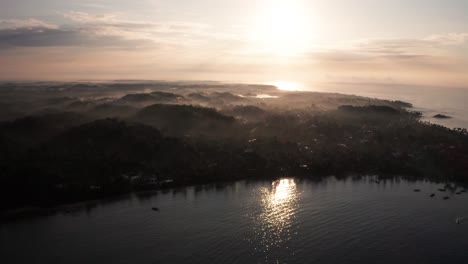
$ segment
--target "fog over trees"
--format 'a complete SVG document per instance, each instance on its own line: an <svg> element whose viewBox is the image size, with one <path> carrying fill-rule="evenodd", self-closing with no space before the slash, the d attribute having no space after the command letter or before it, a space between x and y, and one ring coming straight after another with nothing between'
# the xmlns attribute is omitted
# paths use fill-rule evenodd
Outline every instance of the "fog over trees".
<svg viewBox="0 0 468 264"><path fill-rule="evenodd" d="M356 96L326 93L281 91L272 86L218 83L214 82L139 82L123 81L105 83L4 83L0 85L0 172L2 201L1 209L33 205L48 205L94 198L136 190L158 188L169 186L252 178L272 178L286 175L299 177L346 176L357 174L374 174L383 177L399 176L468 183L468 135L465 129L450 129L420 121L420 114L411 110L411 103L381 100Z"/></svg>

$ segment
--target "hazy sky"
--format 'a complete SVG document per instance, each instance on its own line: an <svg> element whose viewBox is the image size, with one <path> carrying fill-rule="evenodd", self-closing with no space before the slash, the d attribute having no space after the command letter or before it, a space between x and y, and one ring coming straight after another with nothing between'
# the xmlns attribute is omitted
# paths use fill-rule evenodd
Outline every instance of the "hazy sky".
<svg viewBox="0 0 468 264"><path fill-rule="evenodd" d="M74 1L52 0L0 0L0 80L78 80L123 79L214 80L256 82L280 81L405 83L431 85L468 87L468 0L238 0L234 1L212 0L150 0L128 1L120 0Z"/></svg>

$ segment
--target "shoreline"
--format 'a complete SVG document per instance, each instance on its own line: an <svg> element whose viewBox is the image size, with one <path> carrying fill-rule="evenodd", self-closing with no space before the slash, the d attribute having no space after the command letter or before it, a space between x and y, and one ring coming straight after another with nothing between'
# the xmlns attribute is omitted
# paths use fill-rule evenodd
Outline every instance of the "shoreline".
<svg viewBox="0 0 468 264"><path fill-rule="evenodd" d="M255 178L248 177L230 180L218 181L213 181L201 183L173 184L175 185L143 190L134 190L124 193L100 197L96 199L84 200L48 206L28 206L0 211L0 224L15 221L29 220L42 217L52 216L58 214L72 214L76 212L82 212L87 210L91 210L102 203L130 198L134 196L145 195L155 195L160 192L172 191L180 189L202 187L212 187L220 184L225 185L233 184L239 182L246 181L250 182L267 181L273 181L285 178L289 178L301 180L307 180L315 182L333 178L339 181L345 181L349 179L355 179L366 180L373 183L384 183L388 180L404 180L408 182L428 182L434 184L443 184L443 187L450 190L450 195L454 195L457 188L468 189L467 183L445 181L420 177L411 177L399 175L389 176L391 175L380 175L364 174L360 176L351 173L350 175L337 177L336 175L320 176L313 177L309 176L275 176L271 177L267 176Z"/></svg>
<svg viewBox="0 0 468 264"><path fill-rule="evenodd" d="M468 108L465 102L468 98L468 88L456 87L445 88L436 86L427 86L423 85L419 86L400 84L368 83L359 84L347 83L341 83L337 84L323 84L321 89L311 89L306 91L329 92L336 92L349 95L355 95L384 100L400 100L409 102L413 104L415 110L423 113L423 119L437 125L441 125L452 129L457 128L461 128L468 129ZM452 120L443 120L432 118L437 114L444 114L452 117ZM314 85L302 84L303 87L314 87Z"/></svg>
<svg viewBox="0 0 468 264"><path fill-rule="evenodd" d="M199 183L215 183L250 178L263 178L256 175L303 175L313 178L321 175L354 174L365 175L371 173L394 175L404 174L434 180L467 182L463 172L467 141L466 132L424 123L411 104L403 101L385 100L360 96L325 92L296 92L280 91L270 86L247 85L239 87L233 85L183 85L163 83L148 88L145 84L132 85L113 84L101 87L64 84L55 87L35 86L34 91L41 94L40 100L33 96L29 87L11 87L20 94L2 91L12 99L25 100L24 104L37 100L37 110L58 103L57 109L53 113L33 112L38 114L0 123L0 143L4 142L5 161L3 165L6 185L15 188L4 187L5 198L16 197L9 203L5 201L2 208L29 205L48 205L100 197L110 197L118 193L125 193L140 185L171 180L180 185ZM265 92L276 97L266 99L256 96ZM18 213L38 210L30 207ZM29 196L37 197L31 203ZM104 100L100 98L117 94Z"/></svg>

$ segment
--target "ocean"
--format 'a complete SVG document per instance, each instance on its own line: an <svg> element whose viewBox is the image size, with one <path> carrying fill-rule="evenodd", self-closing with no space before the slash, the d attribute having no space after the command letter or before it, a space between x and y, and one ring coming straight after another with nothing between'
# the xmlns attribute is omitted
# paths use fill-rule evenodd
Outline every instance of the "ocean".
<svg viewBox="0 0 468 264"><path fill-rule="evenodd" d="M423 120L451 128L463 128L468 129L468 88L447 88L407 85L371 84L366 83L360 84L346 84L313 85L303 84L298 84L299 89L322 92L332 92L357 95L374 98L392 100L399 100L412 103L414 107L414 110L422 112L423 116ZM439 119L432 117L437 114L442 114L452 117L448 119Z"/></svg>
<svg viewBox="0 0 468 264"><path fill-rule="evenodd" d="M445 185L422 181L409 181L396 177L391 179L376 181L371 177L357 177L339 180L331 177L321 180L288 178L266 181L242 181L225 184L202 185L147 193L138 193L118 198L102 200L52 215L12 222L0 223L0 260L4 263L222 263L318 263L327 264L350 263L466 263L468 243L468 223L457 224L456 219L467 215L468 194L455 195L455 188L442 192L437 190ZM160 211L153 211L151 207L158 207Z"/></svg>

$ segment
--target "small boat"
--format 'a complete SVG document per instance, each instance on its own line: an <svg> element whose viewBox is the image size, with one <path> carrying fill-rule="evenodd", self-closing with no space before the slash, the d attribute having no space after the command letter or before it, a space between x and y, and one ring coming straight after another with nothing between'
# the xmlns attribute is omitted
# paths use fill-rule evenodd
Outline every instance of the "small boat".
<svg viewBox="0 0 468 264"><path fill-rule="evenodd" d="M157 207L152 207L152 210L155 211L159 211L159 208Z"/></svg>
<svg viewBox="0 0 468 264"><path fill-rule="evenodd" d="M438 189L439 191L444 192L447 190L445 189Z"/></svg>
<svg viewBox="0 0 468 264"><path fill-rule="evenodd" d="M420 192L422 190L418 189L414 189L414 192Z"/></svg>
<svg viewBox="0 0 468 264"><path fill-rule="evenodd" d="M435 194L433 192L430 196L431 198L435 196Z"/></svg>
<svg viewBox="0 0 468 264"><path fill-rule="evenodd" d="M445 200L447 200L451 198L447 196L446 196L442 198Z"/></svg>

